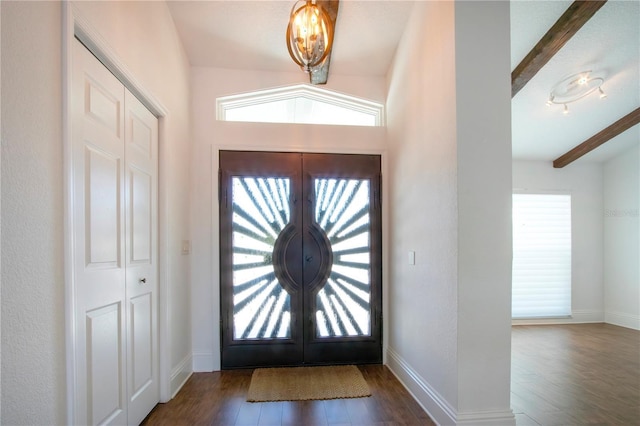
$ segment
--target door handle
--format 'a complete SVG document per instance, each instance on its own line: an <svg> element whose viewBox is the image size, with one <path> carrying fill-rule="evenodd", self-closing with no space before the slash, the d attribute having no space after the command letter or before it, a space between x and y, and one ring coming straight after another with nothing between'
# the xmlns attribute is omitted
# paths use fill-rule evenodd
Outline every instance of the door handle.
<svg viewBox="0 0 640 426"><path fill-rule="evenodd" d="M306 256L305 259L308 263L309 262L313 260L313 256Z"/></svg>
<svg viewBox="0 0 640 426"><path fill-rule="evenodd" d="M139 283L144 284L142 283L146 283L146 278L141 278L140 280L139 278Z"/></svg>

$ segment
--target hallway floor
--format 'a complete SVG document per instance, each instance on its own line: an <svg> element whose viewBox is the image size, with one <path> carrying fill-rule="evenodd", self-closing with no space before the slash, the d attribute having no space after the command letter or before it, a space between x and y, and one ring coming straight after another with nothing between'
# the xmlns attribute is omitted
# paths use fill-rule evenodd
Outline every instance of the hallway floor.
<svg viewBox="0 0 640 426"><path fill-rule="evenodd" d="M246 426L288 425L303 426L328 425L335 426L362 425L395 426L428 426L435 425L427 415L388 369L380 364L359 366L371 390L372 396L367 398L343 399L320 401L307 401L251 403L245 401L251 377L252 370L236 370L208 373L196 373L192 376L174 399L165 404L159 404L145 420L144 425L202 425L221 426L225 425Z"/></svg>
<svg viewBox="0 0 640 426"><path fill-rule="evenodd" d="M520 326L512 326L512 347L511 404L518 426L573 426L594 425L605 426L622 425L626 426L640 425L640 331L607 324L592 324Z"/></svg>
<svg viewBox="0 0 640 426"><path fill-rule="evenodd" d="M516 417L516 426L582 426L587 425L610 426L618 425L623 426L640 425L640 331L604 324L513 326L512 334L511 406ZM252 370L238 370L208 373L194 373L175 398L168 403L158 405L145 420L144 425L248 425L344 426L351 425L419 425L430 426L435 424L385 366L377 365L359 366L373 394L368 398L316 401L249 403L245 400L251 377Z"/></svg>

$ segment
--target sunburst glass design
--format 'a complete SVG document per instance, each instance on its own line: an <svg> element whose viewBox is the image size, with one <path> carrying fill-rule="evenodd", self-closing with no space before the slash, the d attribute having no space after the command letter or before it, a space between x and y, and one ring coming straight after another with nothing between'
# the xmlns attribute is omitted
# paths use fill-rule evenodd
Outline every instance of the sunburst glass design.
<svg viewBox="0 0 640 426"><path fill-rule="evenodd" d="M326 179L315 179L316 204L315 209L315 221L325 233L330 243L333 254L333 263L330 275L324 287L318 292L316 300L316 316L317 330L317 337L366 336L370 335L370 228L369 205L370 193L368 180Z"/></svg>
<svg viewBox="0 0 640 426"><path fill-rule="evenodd" d="M291 337L291 298L276 276L273 264L273 253L276 240L290 220L290 180L285 178L232 177L233 209L232 223L233 235L233 272L234 340L257 339L285 339ZM368 180L345 179L315 179L315 221L326 235L333 253L333 264L327 281L317 294L315 303L316 337L370 336L370 219L369 215L370 199L370 186Z"/></svg>

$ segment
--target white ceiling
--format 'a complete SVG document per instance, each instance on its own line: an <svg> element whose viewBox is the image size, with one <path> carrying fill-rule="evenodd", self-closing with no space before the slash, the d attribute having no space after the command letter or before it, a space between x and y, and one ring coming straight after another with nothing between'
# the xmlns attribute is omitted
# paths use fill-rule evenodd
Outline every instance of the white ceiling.
<svg viewBox="0 0 640 426"><path fill-rule="evenodd" d="M513 158L526 159L553 160L600 131L640 106L640 2L609 0L519 93L512 99L512 118ZM512 37L512 70L572 2L564 1L519 1L511 3ZM602 101L596 92L569 105L570 113L566 115L562 114L562 105L547 107L545 103L553 86L567 76L589 69L605 78L602 87L608 96ZM606 161L640 142L640 126L636 125L579 160L583 161Z"/></svg>
<svg viewBox="0 0 640 426"><path fill-rule="evenodd" d="M261 0L255 1L225 0L221 1L169 1L168 5L189 58L191 65L237 69L280 71L295 71L299 69L290 58L285 43L286 26L295 0ZM329 74L382 76L386 74L412 8L414 2L402 1L367 1L341 0L339 7Z"/></svg>
<svg viewBox="0 0 640 426"><path fill-rule="evenodd" d="M551 161L640 106L640 1L609 0L593 17L512 100L513 157L519 159L534 159ZM285 43L286 25L294 0L221 0L215 1L169 1L168 5L192 66L279 71L296 71L297 67L288 56ZM386 74L413 6L411 1L340 0L330 74L381 76ZM511 20L512 70L573 2L568 0L540 1L520 0L511 2ZM571 114L564 116L560 106L546 107L545 102L552 87L565 77L586 70L591 70L605 77L604 89L609 96L604 100L593 94L570 105ZM640 143L640 126L636 125L578 161L604 161Z"/></svg>

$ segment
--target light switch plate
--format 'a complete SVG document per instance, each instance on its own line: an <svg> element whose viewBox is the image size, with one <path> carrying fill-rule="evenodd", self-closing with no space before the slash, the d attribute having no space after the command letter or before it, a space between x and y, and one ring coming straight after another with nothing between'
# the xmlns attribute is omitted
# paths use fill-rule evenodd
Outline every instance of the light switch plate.
<svg viewBox="0 0 640 426"><path fill-rule="evenodd" d="M409 251L408 253L408 257L409 265L415 265L415 251Z"/></svg>
<svg viewBox="0 0 640 426"><path fill-rule="evenodd" d="M181 251L183 255L187 255L190 254L190 241L188 240L182 240L182 247Z"/></svg>

